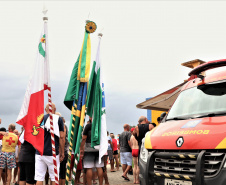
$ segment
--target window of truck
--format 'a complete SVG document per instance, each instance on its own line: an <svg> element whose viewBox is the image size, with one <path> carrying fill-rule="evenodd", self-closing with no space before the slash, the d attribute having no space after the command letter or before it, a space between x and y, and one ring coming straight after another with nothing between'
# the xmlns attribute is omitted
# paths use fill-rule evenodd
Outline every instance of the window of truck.
<svg viewBox="0 0 226 185"><path fill-rule="evenodd" d="M215 116L219 115L226 114L226 81L217 81L219 82L214 82L197 86L183 91L181 92L170 110L167 117L167 120L172 120L189 119L208 116Z"/></svg>

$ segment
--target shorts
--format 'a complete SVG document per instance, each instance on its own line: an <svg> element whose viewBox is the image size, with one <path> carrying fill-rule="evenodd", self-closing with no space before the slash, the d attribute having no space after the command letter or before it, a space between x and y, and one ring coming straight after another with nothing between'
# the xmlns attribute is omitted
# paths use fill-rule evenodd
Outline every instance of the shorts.
<svg viewBox="0 0 226 185"><path fill-rule="evenodd" d="M35 162L19 162L20 172L20 181L26 181L26 183L30 184L34 184L37 182L34 180L35 172Z"/></svg>
<svg viewBox="0 0 226 185"><path fill-rule="evenodd" d="M132 152L121 152L120 155L121 160L121 164L125 164L129 166L132 166Z"/></svg>
<svg viewBox="0 0 226 185"><path fill-rule="evenodd" d="M15 153L13 152L1 152L0 155L0 168L4 169L7 165L8 170L9 169L16 168L16 164Z"/></svg>
<svg viewBox="0 0 226 185"><path fill-rule="evenodd" d="M99 152L85 152L83 160L83 164L84 168L92 168L97 167L95 168L100 168L104 167L103 157L101 160L101 162L99 165Z"/></svg>
<svg viewBox="0 0 226 185"><path fill-rule="evenodd" d="M48 167L49 176L51 180L55 182L54 166L53 161L53 156L45 156L37 155L36 153L35 158L35 180L40 181L44 181L46 172ZM60 166L59 155L56 156L57 167L58 177L59 175L59 168Z"/></svg>
<svg viewBox="0 0 226 185"><path fill-rule="evenodd" d="M65 179L66 175L66 165L68 157L69 156L65 155L64 159L60 164L60 170L59 175L59 179Z"/></svg>
<svg viewBox="0 0 226 185"><path fill-rule="evenodd" d="M113 160L113 154L112 150L107 150L109 158L109 160Z"/></svg>
<svg viewBox="0 0 226 185"><path fill-rule="evenodd" d="M113 153L113 155L118 155L118 150L115 150Z"/></svg>
<svg viewBox="0 0 226 185"><path fill-rule="evenodd" d="M71 159L70 170L73 170L74 164L74 154L71 154Z"/></svg>
<svg viewBox="0 0 226 185"><path fill-rule="evenodd" d="M77 170L82 170L82 160L79 160L79 162L77 166Z"/></svg>
<svg viewBox="0 0 226 185"><path fill-rule="evenodd" d="M139 153L139 149L132 149L132 156L134 157L138 157Z"/></svg>

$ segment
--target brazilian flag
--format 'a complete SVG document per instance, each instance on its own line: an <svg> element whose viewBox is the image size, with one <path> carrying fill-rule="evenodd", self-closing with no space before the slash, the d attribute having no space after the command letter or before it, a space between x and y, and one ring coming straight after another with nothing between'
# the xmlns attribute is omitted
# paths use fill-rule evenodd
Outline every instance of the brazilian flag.
<svg viewBox="0 0 226 185"><path fill-rule="evenodd" d="M71 77L69 83L67 91L65 96L64 103L67 108L71 110L71 119L70 121L68 139L70 144L69 147L69 154L67 163L66 180L66 184L68 185L71 160L71 154L73 150L75 154L75 160L74 171L73 175L75 175L76 171L77 164L79 159L79 152L82 135L83 128L85 117L86 102L88 85L90 70L91 48L90 33L94 32L93 29L96 28L96 23L89 21L86 25L86 29L83 43L81 51L72 71ZM73 176L72 181L73 183L74 178Z"/></svg>

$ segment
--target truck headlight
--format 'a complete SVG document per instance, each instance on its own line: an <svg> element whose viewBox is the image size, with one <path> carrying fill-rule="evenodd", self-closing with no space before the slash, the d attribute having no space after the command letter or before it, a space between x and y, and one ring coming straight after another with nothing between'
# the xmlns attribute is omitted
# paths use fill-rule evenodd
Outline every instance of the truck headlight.
<svg viewBox="0 0 226 185"><path fill-rule="evenodd" d="M145 137L144 139L143 137L140 151L140 159L147 163L148 153L148 151L144 146Z"/></svg>

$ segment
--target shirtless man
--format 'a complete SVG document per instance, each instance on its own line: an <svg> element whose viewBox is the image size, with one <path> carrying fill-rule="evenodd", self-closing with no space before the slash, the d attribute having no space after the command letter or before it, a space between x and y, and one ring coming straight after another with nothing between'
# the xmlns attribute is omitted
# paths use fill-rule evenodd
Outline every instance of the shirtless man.
<svg viewBox="0 0 226 185"><path fill-rule="evenodd" d="M134 184L140 184L139 181L139 170L138 161L139 147L138 142L133 135L134 129L136 128L131 128L131 133L132 135L130 139L131 146L133 159L134 165L133 172L134 180Z"/></svg>

